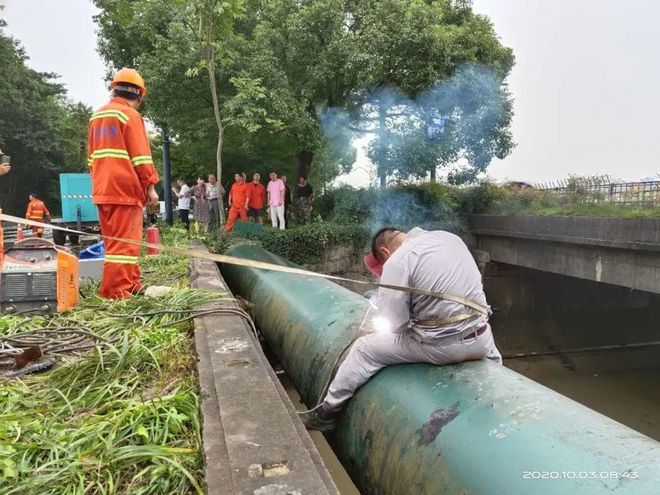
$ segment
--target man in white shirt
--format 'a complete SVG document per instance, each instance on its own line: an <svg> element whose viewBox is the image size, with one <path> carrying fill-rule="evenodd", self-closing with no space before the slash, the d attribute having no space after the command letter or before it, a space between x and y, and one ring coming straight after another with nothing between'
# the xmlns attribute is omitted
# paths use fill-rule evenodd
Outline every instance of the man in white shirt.
<svg viewBox="0 0 660 495"><path fill-rule="evenodd" d="M320 408L303 419L308 429L327 431L334 427L334 417L360 386L385 366L406 363L427 363L441 365L488 358L501 364L501 356L495 345L488 321L490 311L483 290L481 275L467 247L459 237L444 231L427 232L421 229L414 229L406 235L393 227L379 230L372 240L372 253L365 262L370 270L378 275L382 272L380 283L425 290L448 295L445 299L390 289L379 288L378 315L373 320L375 331L357 339L339 369Z"/></svg>
<svg viewBox="0 0 660 495"><path fill-rule="evenodd" d="M190 227L189 216L191 197L191 188L186 184L184 180L180 178L176 181L179 187L179 191L172 187L172 191L178 199L178 213L180 218L186 229L188 232Z"/></svg>

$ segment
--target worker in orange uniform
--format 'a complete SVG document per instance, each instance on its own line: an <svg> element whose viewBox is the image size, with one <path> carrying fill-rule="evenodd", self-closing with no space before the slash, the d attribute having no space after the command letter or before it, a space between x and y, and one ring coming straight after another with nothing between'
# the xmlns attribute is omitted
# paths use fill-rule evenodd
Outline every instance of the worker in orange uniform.
<svg viewBox="0 0 660 495"><path fill-rule="evenodd" d="M248 186L245 181L245 176L240 173L235 173L235 182L231 187L228 199L229 209L227 221L225 225L225 232L230 232L233 228L235 222L239 217L241 221L247 221L247 210L250 197Z"/></svg>
<svg viewBox="0 0 660 495"><path fill-rule="evenodd" d="M249 222L253 222L254 218L256 217L259 224L263 224L263 212L266 202L266 189L260 182L260 173L254 173L253 178L253 182L247 184L249 193L249 198L247 216Z"/></svg>
<svg viewBox="0 0 660 495"><path fill-rule="evenodd" d="M29 195L29 202L26 213L26 219L38 222L43 222L45 216L50 223L50 213L43 201L39 200L34 192ZM43 227L32 227L33 237L42 238L44 230Z"/></svg>
<svg viewBox="0 0 660 495"><path fill-rule="evenodd" d="M89 126L88 164L91 169L93 203L98 205L101 235L142 242L143 216L144 205L158 205L158 195L153 187L160 180L153 164L149 142L142 117L138 109L147 92L143 79L135 69L123 68L116 73L111 83L112 100L92 114ZM105 259L100 294L104 298L126 298L141 291L140 271L138 266L139 246L105 238Z"/></svg>

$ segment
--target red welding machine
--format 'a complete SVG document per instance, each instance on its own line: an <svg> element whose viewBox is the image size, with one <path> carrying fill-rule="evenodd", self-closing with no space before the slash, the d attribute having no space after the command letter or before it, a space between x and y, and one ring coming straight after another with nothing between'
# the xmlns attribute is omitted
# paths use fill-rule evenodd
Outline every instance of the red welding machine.
<svg viewBox="0 0 660 495"><path fill-rule="evenodd" d="M0 313L7 314L34 313L50 313L56 311L64 311L75 306L79 299L79 283L78 260L76 256L65 250L58 247L49 240L34 238L17 241L12 247L3 252L2 239L2 230L0 227Z"/></svg>

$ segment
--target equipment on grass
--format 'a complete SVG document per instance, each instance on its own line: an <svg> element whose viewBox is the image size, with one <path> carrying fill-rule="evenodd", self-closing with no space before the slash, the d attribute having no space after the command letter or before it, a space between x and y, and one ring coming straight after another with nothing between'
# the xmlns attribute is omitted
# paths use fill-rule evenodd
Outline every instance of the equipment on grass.
<svg viewBox="0 0 660 495"><path fill-rule="evenodd" d="M240 233L247 234L260 235L263 231L263 225L258 223L243 222L238 219L234 225L235 232Z"/></svg>
<svg viewBox="0 0 660 495"><path fill-rule="evenodd" d="M73 254L57 247L53 242L44 239L32 238L18 241L10 248L3 252L2 240L0 240L0 313L7 314L60 312L74 307L79 301L79 283L78 260Z"/></svg>
<svg viewBox="0 0 660 495"><path fill-rule="evenodd" d="M160 230L155 226L153 225L146 229L146 243L156 244L160 244ZM147 255L156 255L160 254L160 249L153 247L147 247Z"/></svg>
<svg viewBox="0 0 660 495"><path fill-rule="evenodd" d="M91 234L100 232L98 210L92 201L92 184L91 175L87 173L68 173L59 175L62 218L52 218L50 226L76 229L78 231L84 231L83 234ZM70 244L78 244L81 235L69 233L53 228L52 233L55 244L64 245L68 236Z"/></svg>

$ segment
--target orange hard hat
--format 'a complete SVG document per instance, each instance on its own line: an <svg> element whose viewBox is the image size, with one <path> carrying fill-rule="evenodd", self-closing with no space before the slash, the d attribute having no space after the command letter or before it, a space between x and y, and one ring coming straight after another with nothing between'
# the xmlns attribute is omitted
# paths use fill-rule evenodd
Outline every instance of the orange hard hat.
<svg viewBox="0 0 660 495"><path fill-rule="evenodd" d="M145 82L141 75L134 69L124 67L116 73L111 83L111 88L115 88L123 84L129 84L135 86L140 89L140 96L144 97L147 93Z"/></svg>

